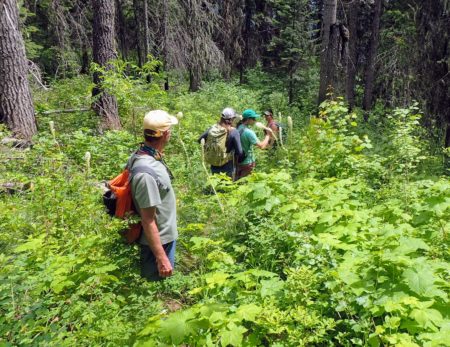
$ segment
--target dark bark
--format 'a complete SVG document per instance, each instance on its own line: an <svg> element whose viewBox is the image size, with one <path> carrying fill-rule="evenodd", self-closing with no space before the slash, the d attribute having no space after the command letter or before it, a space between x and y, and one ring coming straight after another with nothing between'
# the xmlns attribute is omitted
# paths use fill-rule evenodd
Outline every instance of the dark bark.
<svg viewBox="0 0 450 347"><path fill-rule="evenodd" d="M136 24L136 40L138 44L138 65L141 67L146 63L148 54L150 53L150 39L148 21L148 5L147 0L133 0L133 6Z"/></svg>
<svg viewBox="0 0 450 347"><path fill-rule="evenodd" d="M359 8L359 2L350 2L347 8L348 9L347 13L349 34L349 53L347 69L346 93L347 101L349 105L349 110L353 109L355 102L355 86L357 70L358 53L357 46L358 39L357 34L357 23Z"/></svg>
<svg viewBox="0 0 450 347"><path fill-rule="evenodd" d="M115 11L114 2L107 0L92 0L93 10L93 62L110 69L109 62L117 57L115 47L115 43L114 36L115 32L114 27ZM121 127L118 112L118 105L115 97L102 90L102 77L96 72L93 77L96 86L93 90L93 95L98 97L93 106L94 111L101 117L103 123L102 127L108 129L118 129Z"/></svg>
<svg viewBox="0 0 450 347"><path fill-rule="evenodd" d="M365 73L365 85L363 103L363 109L367 111L371 109L373 104L374 77L375 75L375 58L376 58L379 39L380 24L380 20L382 7L382 0L375 0L373 17L372 26L371 30L372 30L367 59L367 63Z"/></svg>
<svg viewBox="0 0 450 347"><path fill-rule="evenodd" d="M89 60L88 49L86 44L83 44L82 53L81 66L80 73L83 74L88 74L89 72Z"/></svg>
<svg viewBox="0 0 450 347"><path fill-rule="evenodd" d="M256 9L256 5L255 0L245 0L244 11L244 17L243 32L242 36L244 37L244 53L241 58L239 63L240 81L241 84L245 83L245 70L255 64L256 50L253 37L255 29L254 16Z"/></svg>
<svg viewBox="0 0 450 347"><path fill-rule="evenodd" d="M121 56L123 60L127 60L128 54L128 49L126 31L126 20L123 11L123 0L116 0L116 6L117 12L116 10L117 16L116 21L117 25L116 25L118 41L119 45L119 51Z"/></svg>
<svg viewBox="0 0 450 347"><path fill-rule="evenodd" d="M420 91L420 97L425 101L425 105L429 115L425 120L425 125L431 125L435 120L435 124L441 128L444 134L443 142L446 148L450 147L450 73L449 69L450 49L450 13L444 9L443 2L438 0L430 0L419 3L416 20L418 50L418 59L415 65L417 76L416 89Z"/></svg>
<svg viewBox="0 0 450 347"><path fill-rule="evenodd" d="M224 80L229 80L231 77L231 70L233 58L233 52L232 48L233 44L232 30L233 16L233 5L231 0L223 0L221 6L221 15L223 23L220 33L221 48L224 53L224 67L222 72Z"/></svg>
<svg viewBox="0 0 450 347"><path fill-rule="evenodd" d="M294 87L293 74L291 73L289 74L288 87L288 103L290 106L293 102L294 98Z"/></svg>
<svg viewBox="0 0 450 347"><path fill-rule="evenodd" d="M335 95L343 95L345 91L345 87L347 78L346 74L348 57L348 52L349 32L345 25L337 23L336 14L337 16L337 0L328 0L325 2L324 13L322 43L320 74L319 104L326 99L328 93Z"/></svg>
<svg viewBox="0 0 450 347"><path fill-rule="evenodd" d="M198 91L200 89L201 83L201 73L198 68L194 66L194 67L191 68L189 72L189 80L190 84L189 91L194 92Z"/></svg>
<svg viewBox="0 0 450 347"><path fill-rule="evenodd" d="M0 122L4 122L17 138L30 139L37 131L33 104L27 76L28 71L24 43L19 28L19 19L17 3L13 0L4 0L0 2Z"/></svg>
<svg viewBox="0 0 450 347"><path fill-rule="evenodd" d="M320 75L319 104L326 99L327 91L328 87L333 85L332 76L333 73L332 58L334 52L330 44L333 43L332 35L333 33L333 29L336 25L337 0L325 0L324 4L322 28L322 46L320 66Z"/></svg>
<svg viewBox="0 0 450 347"><path fill-rule="evenodd" d="M168 64L168 13L169 11L168 0L163 0L163 6L162 29L162 55L164 64L164 68L166 71L166 73L164 85L164 91L168 91L170 87L169 82L169 77L167 76Z"/></svg>
<svg viewBox="0 0 450 347"><path fill-rule="evenodd" d="M222 70L223 76L225 80L229 80L235 68L239 66L239 62L242 56L244 48L243 28L244 22L244 0L227 0L220 2L219 9L223 25L218 31L218 44L224 56L224 66Z"/></svg>

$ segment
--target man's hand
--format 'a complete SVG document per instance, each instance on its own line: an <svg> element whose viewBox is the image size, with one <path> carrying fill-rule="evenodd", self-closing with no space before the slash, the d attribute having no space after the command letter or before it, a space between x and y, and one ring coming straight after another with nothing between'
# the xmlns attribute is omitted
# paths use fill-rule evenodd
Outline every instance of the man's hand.
<svg viewBox="0 0 450 347"><path fill-rule="evenodd" d="M157 260L157 264L159 275L162 277L168 277L172 275L173 273L173 269L171 264L167 256L164 254L159 258L155 259Z"/></svg>

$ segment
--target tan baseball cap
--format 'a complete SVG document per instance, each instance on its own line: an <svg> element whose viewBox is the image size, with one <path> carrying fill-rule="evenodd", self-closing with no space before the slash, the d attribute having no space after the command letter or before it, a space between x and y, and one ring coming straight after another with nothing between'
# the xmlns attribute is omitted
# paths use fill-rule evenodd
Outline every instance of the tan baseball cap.
<svg viewBox="0 0 450 347"><path fill-rule="evenodd" d="M154 132L153 137L158 137L162 136L162 133L170 129L171 126L178 124L178 119L175 117L170 115L166 111L160 110L153 110L147 113L146 112L143 122L143 126L144 130L151 130Z"/></svg>

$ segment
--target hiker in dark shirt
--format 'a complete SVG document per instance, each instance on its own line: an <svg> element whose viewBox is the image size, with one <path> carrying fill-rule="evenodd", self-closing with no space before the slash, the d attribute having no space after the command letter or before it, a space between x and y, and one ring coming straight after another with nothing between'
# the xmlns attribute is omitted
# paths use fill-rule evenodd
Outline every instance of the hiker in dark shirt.
<svg viewBox="0 0 450 347"><path fill-rule="evenodd" d="M233 179L236 164L239 157L243 155L239 132L231 126L236 116L236 114L232 108L227 107L222 112L219 122L208 129L199 137L198 142L200 142L203 138L205 141L205 161L211 165L211 171L213 174L220 173L224 173Z"/></svg>

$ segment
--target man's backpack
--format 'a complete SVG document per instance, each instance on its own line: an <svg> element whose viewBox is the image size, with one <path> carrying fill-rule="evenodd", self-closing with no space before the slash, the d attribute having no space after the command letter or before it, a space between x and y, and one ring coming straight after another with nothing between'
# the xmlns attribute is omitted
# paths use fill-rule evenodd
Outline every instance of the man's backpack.
<svg viewBox="0 0 450 347"><path fill-rule="evenodd" d="M212 126L208 132L205 144L205 161L209 164L213 166L223 166L232 159L232 153L227 153L227 149L226 144L228 136L228 130L218 124Z"/></svg>
<svg viewBox="0 0 450 347"><path fill-rule="evenodd" d="M281 129L281 131L283 142L285 142L287 138L287 129L286 125L278 122L275 122L275 123L278 128L278 137Z"/></svg>
<svg viewBox="0 0 450 347"><path fill-rule="evenodd" d="M282 143L285 143L287 139L287 128L285 124L280 123L276 121L273 121L277 128L277 131L275 135L276 137L276 142L275 140L274 146L276 147L278 143L280 140L280 131L281 133L281 139Z"/></svg>
<svg viewBox="0 0 450 347"><path fill-rule="evenodd" d="M155 171L149 167L143 166L131 167L133 166L128 164L125 168L118 176L107 182L107 186L109 189L103 194L103 201L109 215L122 219L126 219L138 215L133 202L131 188L131 181L138 173L145 173L149 174L154 178L158 185L158 187L162 187ZM127 243L130 244L136 242L140 238L142 229L141 222L129 224L128 228L121 231L121 233ZM129 163L134 163L133 157L132 157ZM129 167L133 168L130 171Z"/></svg>

